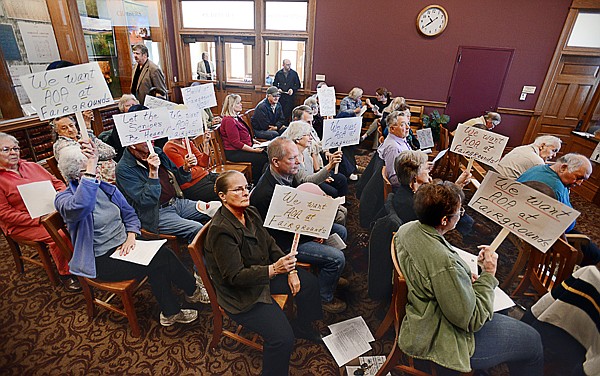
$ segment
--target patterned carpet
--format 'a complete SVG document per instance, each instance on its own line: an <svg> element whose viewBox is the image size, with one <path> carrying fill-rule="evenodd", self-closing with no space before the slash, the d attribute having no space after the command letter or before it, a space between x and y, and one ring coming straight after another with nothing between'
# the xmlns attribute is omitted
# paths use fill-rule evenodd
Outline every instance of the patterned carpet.
<svg viewBox="0 0 600 376"><path fill-rule="evenodd" d="M199 320L189 325L176 325L166 328L160 327L158 306L147 285L138 292L135 306L138 314L142 333L141 338L132 338L126 319L102 309L91 323L87 317L83 295L66 293L61 287L52 287L42 269L27 264L25 274L16 274L12 257L3 237L0 241L0 292L2 299L0 306L0 375L56 375L60 374L91 375L118 374L159 375L259 375L261 370L261 353L228 339L222 339L216 351L206 351L212 328L210 306L196 305L200 312ZM349 205L347 264L345 275L351 282L349 289L340 292L340 296L348 302L348 310L340 315L326 314L320 326L322 333L328 333L327 325L359 315L363 316L374 333L383 315L378 303L367 298L367 279L366 274L368 233L358 226L358 203L353 194L355 188L351 185L351 193L348 197ZM338 367L325 347L298 340L291 361L291 375L339 375ZM587 210L579 221L579 230L591 236L600 244L598 223L593 220L600 217L600 208L573 196L574 208ZM516 256L515 250L505 241L500 252L499 280L505 276ZM478 239L477 245L454 232L447 235L448 239L456 245L473 252L479 244L493 239ZM392 344L391 330L384 340L372 343L372 354L387 354ZM497 376L507 374L506 367L498 367L490 373ZM368 156L358 156L359 165L367 165ZM189 258L184 256L185 263L191 265ZM481 218L467 209L477 219Z"/></svg>

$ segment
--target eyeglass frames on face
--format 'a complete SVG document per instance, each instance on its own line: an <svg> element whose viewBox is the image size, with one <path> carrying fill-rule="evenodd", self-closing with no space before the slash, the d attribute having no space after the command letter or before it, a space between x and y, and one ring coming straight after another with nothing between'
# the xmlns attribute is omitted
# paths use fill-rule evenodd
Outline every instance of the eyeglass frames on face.
<svg viewBox="0 0 600 376"><path fill-rule="evenodd" d="M238 187L233 189L231 189L227 190L233 192L237 194L241 194L244 190L247 190L249 192L252 190L253 186L253 184L246 184L248 185Z"/></svg>
<svg viewBox="0 0 600 376"><path fill-rule="evenodd" d="M11 152L11 151L14 152L19 153L21 149L17 146L13 147L4 147L1 149L0 150L1 152L7 154Z"/></svg>
<svg viewBox="0 0 600 376"><path fill-rule="evenodd" d="M454 214L448 215L449 217L459 215L460 217L464 216L465 212L465 208L464 207L460 207L459 212L458 214Z"/></svg>

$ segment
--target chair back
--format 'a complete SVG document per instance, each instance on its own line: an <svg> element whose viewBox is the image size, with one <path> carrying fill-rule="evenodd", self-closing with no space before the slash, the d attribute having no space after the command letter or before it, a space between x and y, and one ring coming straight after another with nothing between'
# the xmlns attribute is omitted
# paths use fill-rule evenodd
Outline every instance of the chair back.
<svg viewBox="0 0 600 376"><path fill-rule="evenodd" d="M73 246L70 241L61 235L63 232L70 240L70 235L67 228L65 223L61 215L56 211L41 218L42 224L46 229L49 234L53 240L57 245L63 254L63 256L69 260L72 258L73 252Z"/></svg>
<svg viewBox="0 0 600 376"><path fill-rule="evenodd" d="M59 169L57 160L56 160L55 156L52 156L46 159L46 161L48 167L54 176L62 181L66 184L67 183L65 179Z"/></svg>
<svg viewBox="0 0 600 376"><path fill-rule="evenodd" d="M408 288L404 277L399 266L393 238L392 239L390 249L394 271L394 295L391 303L394 304L395 310L395 321L396 337L398 337L401 323L406 313L406 307L408 300Z"/></svg>
<svg viewBox="0 0 600 376"><path fill-rule="evenodd" d="M201 277L210 299L211 308L215 316L222 317L222 312L220 306L218 305L216 293L213 283L204 262L204 244L207 233L210 227L211 220L204 225L196 235L193 240L188 246L188 249L198 273Z"/></svg>

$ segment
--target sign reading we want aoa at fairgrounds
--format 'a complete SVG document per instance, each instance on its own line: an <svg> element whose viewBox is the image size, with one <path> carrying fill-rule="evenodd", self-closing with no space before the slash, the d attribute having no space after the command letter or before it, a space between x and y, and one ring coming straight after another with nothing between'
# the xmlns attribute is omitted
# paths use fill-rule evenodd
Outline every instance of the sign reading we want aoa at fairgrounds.
<svg viewBox="0 0 600 376"><path fill-rule="evenodd" d="M556 241L579 215L579 212L546 195L518 182L501 176L495 172L489 171L486 175L481 185L469 203L470 207L505 228L541 251L546 252Z"/></svg>

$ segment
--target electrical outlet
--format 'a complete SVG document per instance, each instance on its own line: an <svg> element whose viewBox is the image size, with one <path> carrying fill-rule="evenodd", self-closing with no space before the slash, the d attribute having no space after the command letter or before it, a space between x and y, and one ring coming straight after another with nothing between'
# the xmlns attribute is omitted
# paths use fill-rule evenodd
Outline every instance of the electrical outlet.
<svg viewBox="0 0 600 376"><path fill-rule="evenodd" d="M527 93L521 93L519 100L522 101L526 100Z"/></svg>

